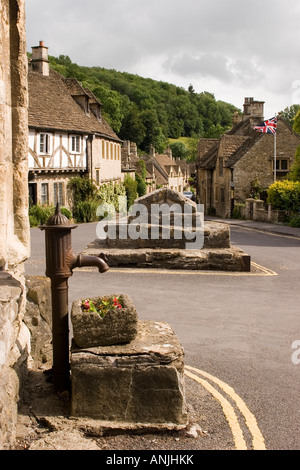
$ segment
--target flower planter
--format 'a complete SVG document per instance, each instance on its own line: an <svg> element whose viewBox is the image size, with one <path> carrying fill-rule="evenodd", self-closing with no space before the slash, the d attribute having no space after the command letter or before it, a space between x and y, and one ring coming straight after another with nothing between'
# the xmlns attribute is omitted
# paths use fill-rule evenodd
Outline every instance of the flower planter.
<svg viewBox="0 0 300 470"><path fill-rule="evenodd" d="M89 300L96 304L100 299L119 297L122 308L113 308L108 310L104 317L101 317L99 313L87 311L83 311L82 304L85 299L78 299L73 302L71 312L71 318L73 329L74 340L77 346L81 348L88 348L100 346L106 346L131 342L135 337L137 333L137 323L138 317L136 309L129 296L123 294L116 296L110 296L90 298Z"/></svg>

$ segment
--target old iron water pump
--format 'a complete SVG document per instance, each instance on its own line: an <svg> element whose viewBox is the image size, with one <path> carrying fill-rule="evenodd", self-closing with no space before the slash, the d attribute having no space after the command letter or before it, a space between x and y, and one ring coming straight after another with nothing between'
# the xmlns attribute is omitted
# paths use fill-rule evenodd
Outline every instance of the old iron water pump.
<svg viewBox="0 0 300 470"><path fill-rule="evenodd" d="M46 224L40 226L40 229L45 231L46 265L46 276L51 279L52 309L52 335L53 357L53 372L54 384L56 391L61 391L68 390L70 386L69 338L68 309L68 278L72 276L74 268L86 266L98 266L100 274L108 271L109 267L103 254L96 256L75 255L72 250L71 241L71 231L78 226L71 223L61 212L59 204L57 204L55 214L49 217Z"/></svg>

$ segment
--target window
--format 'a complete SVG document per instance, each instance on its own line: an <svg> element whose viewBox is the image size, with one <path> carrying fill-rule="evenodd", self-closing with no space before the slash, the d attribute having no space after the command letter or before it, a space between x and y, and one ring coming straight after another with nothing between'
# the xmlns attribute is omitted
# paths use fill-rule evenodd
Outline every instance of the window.
<svg viewBox="0 0 300 470"><path fill-rule="evenodd" d="M70 144L71 150L70 148L71 153L81 153L81 136L79 135L71 135L70 138Z"/></svg>
<svg viewBox="0 0 300 470"><path fill-rule="evenodd" d="M277 159L276 162L276 170L279 171L288 171L288 160L286 159Z"/></svg>
<svg viewBox="0 0 300 470"><path fill-rule="evenodd" d="M43 204L47 205L48 203L48 183L41 183L41 204Z"/></svg>
<svg viewBox="0 0 300 470"><path fill-rule="evenodd" d="M95 180L97 185L100 185L100 170L101 169L97 168L95 170Z"/></svg>
<svg viewBox="0 0 300 470"><path fill-rule="evenodd" d="M45 154L49 155L51 152L51 136L50 134L42 133L40 135L40 140L39 153L41 154Z"/></svg>
<svg viewBox="0 0 300 470"><path fill-rule="evenodd" d="M64 204L63 184L62 182L57 183L56 181L54 184L54 204L55 206L58 202L60 206L63 206Z"/></svg>

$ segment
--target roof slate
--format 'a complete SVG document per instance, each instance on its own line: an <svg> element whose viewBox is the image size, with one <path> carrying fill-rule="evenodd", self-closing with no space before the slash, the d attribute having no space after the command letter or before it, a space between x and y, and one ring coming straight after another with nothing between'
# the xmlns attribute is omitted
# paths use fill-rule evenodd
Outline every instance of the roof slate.
<svg viewBox="0 0 300 470"><path fill-rule="evenodd" d="M76 79L66 79L55 71L50 70L50 76L44 76L37 72L29 72L28 77L29 99L29 110L28 114L29 126L34 128L74 132L78 132L90 134L99 134L110 139L122 142L103 117L100 122L91 111L87 115L72 96L82 94L89 98L89 94L87 94Z"/></svg>

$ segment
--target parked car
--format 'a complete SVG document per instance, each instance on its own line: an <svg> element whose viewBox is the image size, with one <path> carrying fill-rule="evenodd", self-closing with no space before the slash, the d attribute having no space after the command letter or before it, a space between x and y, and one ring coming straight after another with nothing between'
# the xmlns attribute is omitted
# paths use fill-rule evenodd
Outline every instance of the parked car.
<svg viewBox="0 0 300 470"><path fill-rule="evenodd" d="M183 195L188 198L192 200L193 201L195 201L195 196L193 192L191 191L187 191L183 192Z"/></svg>

